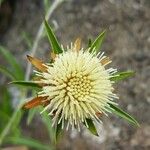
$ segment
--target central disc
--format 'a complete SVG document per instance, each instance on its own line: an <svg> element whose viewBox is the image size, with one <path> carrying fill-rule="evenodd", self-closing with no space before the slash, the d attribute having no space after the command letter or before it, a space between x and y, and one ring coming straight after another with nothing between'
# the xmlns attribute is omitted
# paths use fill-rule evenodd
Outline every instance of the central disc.
<svg viewBox="0 0 150 150"><path fill-rule="evenodd" d="M69 79L67 85L66 89L67 91L67 95L71 95L70 94L77 100L79 100L79 101L84 99L85 97L85 96L89 95L92 87L91 84L91 80L87 77L89 76L78 75L80 76L75 76Z"/></svg>

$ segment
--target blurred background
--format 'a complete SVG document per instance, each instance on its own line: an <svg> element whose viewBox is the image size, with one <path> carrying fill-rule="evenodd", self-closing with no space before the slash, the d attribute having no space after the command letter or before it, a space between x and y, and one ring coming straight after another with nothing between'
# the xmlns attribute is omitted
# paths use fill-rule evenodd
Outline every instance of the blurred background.
<svg viewBox="0 0 150 150"><path fill-rule="evenodd" d="M0 0L0 145L0 149L5 150L49 150L53 149L62 150L145 150L150 150L150 62L150 0L76 0L28 0ZM36 42L41 24L45 15L52 11L49 21L62 45L66 45L80 36L83 42L82 44L83 48L88 42L88 39L96 37L102 30L107 29L107 35L102 47L106 54L113 60L111 66L121 71L126 70L133 70L137 73L134 77L121 82L115 85L117 94L120 98L118 102L121 107L135 117L140 122L140 127L138 128L131 125L116 116L110 115L109 118L103 117L103 124L97 126L100 137L95 137L83 129L81 133L67 131L59 141L57 145L53 144L52 139L54 138L53 131L51 127L51 120L45 116L41 116L36 108L30 111L17 110L20 101L27 99L36 94L33 90L27 91L22 87L7 85L11 80L23 80L27 74L26 68L27 64L26 55L32 53L33 47L36 43L36 49L35 56L48 61L50 46L44 32L40 35L40 40ZM55 10L51 10L55 7Z"/></svg>

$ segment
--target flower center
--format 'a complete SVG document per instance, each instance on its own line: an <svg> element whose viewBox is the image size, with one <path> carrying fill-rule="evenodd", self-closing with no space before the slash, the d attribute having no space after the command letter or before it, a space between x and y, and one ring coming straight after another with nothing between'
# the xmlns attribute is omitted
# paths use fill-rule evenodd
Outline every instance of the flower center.
<svg viewBox="0 0 150 150"><path fill-rule="evenodd" d="M80 101L81 99L82 101L84 97L90 94L92 86L91 85L91 81L86 74L86 76L84 75L85 76L81 75L78 75L80 76L75 76L69 79L67 84L67 88L66 88L68 93L69 93L76 99Z"/></svg>

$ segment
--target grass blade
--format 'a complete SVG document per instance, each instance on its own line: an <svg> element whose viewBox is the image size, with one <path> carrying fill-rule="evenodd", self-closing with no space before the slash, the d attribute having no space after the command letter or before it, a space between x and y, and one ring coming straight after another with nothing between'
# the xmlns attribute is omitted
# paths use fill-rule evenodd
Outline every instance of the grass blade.
<svg viewBox="0 0 150 150"><path fill-rule="evenodd" d="M16 80L16 78L12 72L11 73L8 69L7 70L5 66L5 68L1 66L0 67L0 72L4 74L6 76L12 80Z"/></svg>
<svg viewBox="0 0 150 150"><path fill-rule="evenodd" d="M43 121L48 131L48 132L50 139L52 139L53 142L54 140L54 132L52 128L52 123L51 118L48 114L47 112L43 112L41 115ZM42 106L41 108L40 106L40 113L43 109Z"/></svg>
<svg viewBox="0 0 150 150"><path fill-rule="evenodd" d="M0 47L0 52L9 64L10 65L11 65L13 71L15 76L18 80L23 80L24 78L24 74L22 69L20 65L15 58L8 50L1 46Z"/></svg>
<svg viewBox="0 0 150 150"><path fill-rule="evenodd" d="M45 19L44 24L46 29L47 35L51 45L53 52L56 54L62 53L63 51L60 46L56 38L56 37L51 28Z"/></svg>
<svg viewBox="0 0 150 150"><path fill-rule="evenodd" d="M32 121L37 111L37 108L33 108L31 109L30 109L28 114L27 121L27 125L29 125Z"/></svg>
<svg viewBox="0 0 150 150"><path fill-rule="evenodd" d="M31 138L23 137L11 137L7 138L7 141L13 144L24 145L29 146L29 147L41 150L50 150L51 149L50 146L39 142L40 141L35 140Z"/></svg>
<svg viewBox="0 0 150 150"><path fill-rule="evenodd" d="M106 31L105 30L101 33L100 34L92 44L89 51L90 53L96 51L97 54L98 52L101 48L102 43L106 34Z"/></svg>
<svg viewBox="0 0 150 150"><path fill-rule="evenodd" d="M23 31L22 34L22 36L29 49L31 49L33 44L32 40L30 36L27 32Z"/></svg>
<svg viewBox="0 0 150 150"><path fill-rule="evenodd" d="M118 107L114 105L109 103L110 109L108 106L108 108L110 111L124 119L125 119L130 123L134 125L139 126L139 123L130 115Z"/></svg>
<svg viewBox="0 0 150 150"><path fill-rule="evenodd" d="M109 79L112 81L116 81L114 82L118 81L123 80L127 78L135 75L135 72L131 71L126 71L128 72L119 72L115 74L114 75L114 76Z"/></svg>

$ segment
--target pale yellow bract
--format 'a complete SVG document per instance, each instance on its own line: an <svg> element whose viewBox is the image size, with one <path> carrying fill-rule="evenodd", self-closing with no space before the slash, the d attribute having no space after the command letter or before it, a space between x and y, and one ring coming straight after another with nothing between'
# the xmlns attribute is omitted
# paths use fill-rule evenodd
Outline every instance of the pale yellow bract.
<svg viewBox="0 0 150 150"><path fill-rule="evenodd" d="M69 126L78 128L80 131L80 124L83 123L88 127L86 120L87 117L95 121L100 122L100 119L97 113L104 114L108 111L107 107L109 107L108 103L114 103L113 100L118 97L113 93L112 81L111 83L110 78L117 70L112 68L106 69L105 66L111 62L103 53L94 54L96 53L91 53L87 50L79 49L81 50L74 50L75 47L71 45L65 52L64 48L62 53L56 56L54 61L51 65L50 63L45 64L47 71L41 72L36 71L36 76L39 76L41 79L35 82L39 84L44 84L41 91L38 94L39 97L46 97L50 102L44 109L42 112L49 111L49 115L54 115L53 119L53 124L58 124L62 121L62 128L69 128Z"/></svg>

